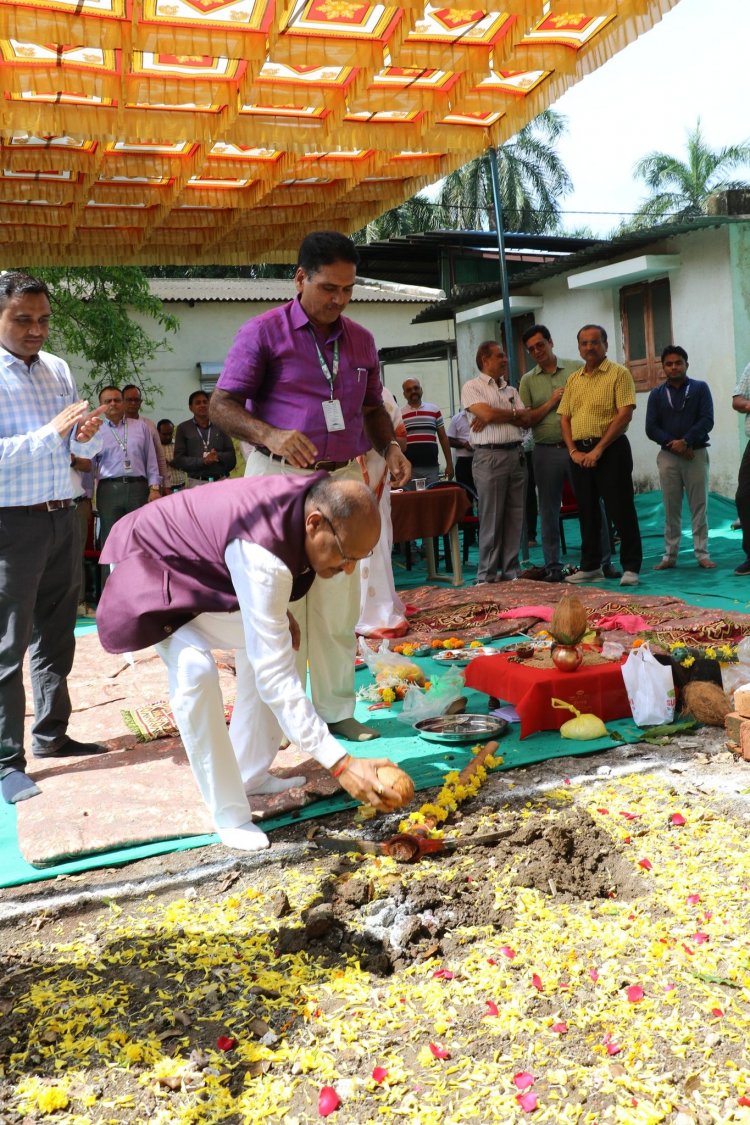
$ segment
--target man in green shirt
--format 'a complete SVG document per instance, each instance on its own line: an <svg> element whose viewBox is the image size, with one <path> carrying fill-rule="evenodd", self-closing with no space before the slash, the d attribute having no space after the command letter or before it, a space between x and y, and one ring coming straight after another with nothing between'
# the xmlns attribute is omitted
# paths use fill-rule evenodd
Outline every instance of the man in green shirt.
<svg viewBox="0 0 750 1125"><path fill-rule="evenodd" d="M570 458L562 437L560 418L556 412L569 374L581 367L580 360L558 359L554 352L554 344L548 327L535 323L523 333L522 341L537 365L521 378L519 390L522 401L528 409L534 440L533 465L539 502L542 546L546 572L545 581L562 582L559 523L564 481L571 481ZM607 542L603 554L603 570L605 577L621 577L612 565L606 518L603 523Z"/></svg>

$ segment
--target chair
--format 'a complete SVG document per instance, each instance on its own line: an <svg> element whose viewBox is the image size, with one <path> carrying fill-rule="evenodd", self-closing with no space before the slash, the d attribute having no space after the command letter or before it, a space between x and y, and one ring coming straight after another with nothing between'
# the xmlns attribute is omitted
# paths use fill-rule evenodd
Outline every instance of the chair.
<svg viewBox="0 0 750 1125"><path fill-rule="evenodd" d="M87 599L90 591L94 596L93 600L97 602L101 596L102 588L102 580L101 567L99 562L101 551L97 546L96 531L96 516L92 509L89 521L86 543L84 548L83 563L86 575Z"/></svg>
<svg viewBox="0 0 750 1125"><path fill-rule="evenodd" d="M567 548L564 531L564 521L567 519L577 519L579 515L577 501L575 494L570 481L566 478L563 483L563 487L559 520L559 527L561 551L564 555L567 553Z"/></svg>
<svg viewBox="0 0 750 1125"><path fill-rule="evenodd" d="M452 481L436 481L426 487L430 489L452 487L461 487L471 503L471 507L465 514L458 526L463 535L462 540L462 561L466 565L470 547L476 540L478 532L479 521L477 513L478 498L476 492L467 484L457 480ZM446 569L450 571L452 567L450 555L449 538L446 534L443 538L443 548L446 565Z"/></svg>

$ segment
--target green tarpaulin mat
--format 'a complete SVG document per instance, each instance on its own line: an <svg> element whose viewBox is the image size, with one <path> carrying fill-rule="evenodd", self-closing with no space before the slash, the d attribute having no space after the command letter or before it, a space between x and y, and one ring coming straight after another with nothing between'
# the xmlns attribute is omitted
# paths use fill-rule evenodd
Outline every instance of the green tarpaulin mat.
<svg viewBox="0 0 750 1125"><path fill-rule="evenodd" d="M711 571L700 570L694 560L687 507L683 514L683 533L678 565L674 570L654 572L653 567L663 555L663 511L661 493L651 492L635 497L643 543L644 559L640 587L621 591L628 596L640 594L674 595L696 606L746 613L750 600L750 578L738 578L731 573L743 558L740 532L730 529L737 511L731 500L712 494L709 499L710 551L718 569ZM37 869L25 862L18 849L15 808L0 803L0 886L11 886L101 867L125 864L141 858L200 846L216 841L215 835L168 840L103 854L84 856L50 868ZM461 746L450 750L421 740L392 713L380 712L374 718L361 704L357 717L381 728L382 740L362 752L386 755L410 771L419 790L440 784L444 774L467 763L471 753ZM612 739L581 744L561 739L556 732L543 732L521 741L516 726L500 742L505 769L539 762L556 757L589 753L617 745ZM344 793L263 824L270 830L298 820L326 815L355 805ZM408 588L426 584L424 561L417 559L411 571L406 571L402 555L394 554L395 581L408 602ZM577 562L580 542L577 520L566 520L565 531L568 549L564 561L572 565ZM626 741L637 742L641 734L630 719L608 724ZM476 548L472 548L465 571L465 583L470 585L476 573ZM469 710L486 711L486 697L469 692ZM541 547L529 551L529 563L542 565ZM95 625L90 619L80 619L77 632L89 632ZM605 589L620 590L617 582L601 583Z"/></svg>

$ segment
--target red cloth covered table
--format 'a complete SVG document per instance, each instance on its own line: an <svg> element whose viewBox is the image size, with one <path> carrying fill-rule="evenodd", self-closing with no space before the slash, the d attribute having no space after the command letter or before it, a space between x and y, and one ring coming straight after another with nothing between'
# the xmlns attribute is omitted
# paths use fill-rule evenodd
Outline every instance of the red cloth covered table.
<svg viewBox="0 0 750 1125"><path fill-rule="evenodd" d="M509 661L508 657L498 654L497 656L475 657L465 669L465 685L512 704L520 715L522 738L541 730L555 730L573 716L572 712L551 707L551 698L557 698L570 703L583 713L593 713L605 721L630 717L631 712L619 663L610 663L580 667L573 673L560 672L556 668L540 669Z"/></svg>

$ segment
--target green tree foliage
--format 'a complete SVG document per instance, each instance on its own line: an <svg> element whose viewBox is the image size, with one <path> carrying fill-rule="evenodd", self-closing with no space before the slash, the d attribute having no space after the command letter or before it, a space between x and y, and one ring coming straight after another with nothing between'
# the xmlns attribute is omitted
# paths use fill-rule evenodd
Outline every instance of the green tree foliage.
<svg viewBox="0 0 750 1125"><path fill-rule="evenodd" d="M716 192L750 187L748 180L730 179L730 173L743 166L750 166L750 142L713 149L706 144L699 119L688 133L686 159L664 152L654 151L641 158L634 167L634 175L645 182L651 194L638 210L627 228L634 229L652 226L666 220L683 221L706 214L707 197Z"/></svg>
<svg viewBox="0 0 750 1125"><path fill-rule="evenodd" d="M572 190L572 181L556 150L556 144L566 128L566 119L555 110L546 109L526 126L511 140L497 150L504 230L531 233L549 233L559 229L561 217L560 202L563 196ZM445 178L435 200L422 193L386 213L358 233L354 240L365 242L418 231L448 229L494 229L495 225L489 155L484 154Z"/></svg>
<svg viewBox="0 0 750 1125"><path fill-rule="evenodd" d="M79 392L94 401L100 387L111 383L120 386L132 382L140 386L145 403L149 406L160 387L144 377L144 368L160 350L170 346L164 336L153 338L131 314L152 320L163 332L175 332L179 325L177 318L165 312L160 300L151 295L147 278L141 269L133 267L93 268L54 267L34 270L34 274L46 282L51 293L52 315L49 348L64 354L75 368L80 361L80 370L75 371Z"/></svg>
<svg viewBox="0 0 750 1125"><path fill-rule="evenodd" d="M563 196L572 190L572 181L556 150L556 143L567 127L565 118L555 110L547 109L521 130L516 137L497 150L501 203L505 230L529 233L548 233L558 229L561 217L560 202ZM489 155L484 154L446 178L438 198L441 208L451 217L451 226L458 229L494 229L495 224Z"/></svg>

